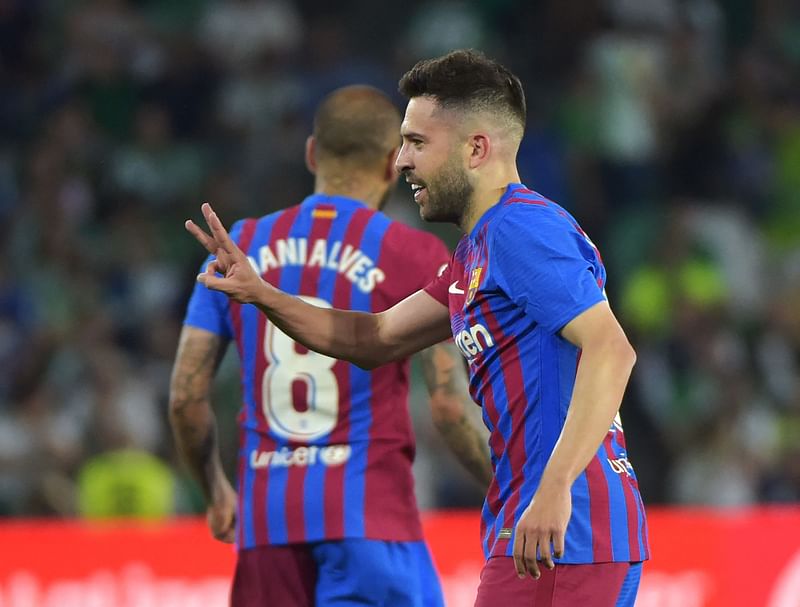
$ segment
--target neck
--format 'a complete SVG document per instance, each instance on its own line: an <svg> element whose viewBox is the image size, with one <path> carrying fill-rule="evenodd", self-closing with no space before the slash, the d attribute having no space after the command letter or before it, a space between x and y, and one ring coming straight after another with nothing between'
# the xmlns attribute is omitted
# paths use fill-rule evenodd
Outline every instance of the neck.
<svg viewBox="0 0 800 607"><path fill-rule="evenodd" d="M474 192L460 223L460 227L464 233L469 234L484 214L497 203L510 183L520 183L520 178L515 165L511 165L508 169L490 178L483 179L481 184L476 184Z"/></svg>
<svg viewBox="0 0 800 607"><path fill-rule="evenodd" d="M358 200L364 203L372 209L379 210L385 198L388 188L387 184L374 179L351 173L339 175L332 175L318 172L315 178L315 193L333 196L340 196Z"/></svg>

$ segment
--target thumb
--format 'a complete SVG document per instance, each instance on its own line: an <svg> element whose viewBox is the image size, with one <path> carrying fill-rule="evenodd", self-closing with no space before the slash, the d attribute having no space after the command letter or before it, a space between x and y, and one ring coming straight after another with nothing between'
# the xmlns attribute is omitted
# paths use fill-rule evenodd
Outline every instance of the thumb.
<svg viewBox="0 0 800 607"><path fill-rule="evenodd" d="M208 262L210 263L206 266L205 273L213 275L219 274L224 276L231 265L225 260L220 257L218 257Z"/></svg>
<svg viewBox="0 0 800 607"><path fill-rule="evenodd" d="M223 287L224 283L224 279L216 276L216 275L206 272L198 275L197 277L197 281L212 290L220 291L224 291Z"/></svg>

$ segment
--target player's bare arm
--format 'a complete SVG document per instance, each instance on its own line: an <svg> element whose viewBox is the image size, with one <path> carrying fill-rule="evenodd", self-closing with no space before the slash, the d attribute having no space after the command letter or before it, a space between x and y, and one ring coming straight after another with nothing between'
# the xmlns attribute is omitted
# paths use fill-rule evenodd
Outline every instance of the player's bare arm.
<svg viewBox="0 0 800 607"><path fill-rule="evenodd" d="M423 372L430 397L431 413L434 424L450 450L460 462L481 485L484 489L488 487L493 475L488 450L488 432L480 417L480 409L472 400L468 391L468 382L464 366L463 357L453 343L444 342L430 347L422 352Z"/></svg>
<svg viewBox="0 0 800 607"><path fill-rule="evenodd" d="M370 369L404 357L450 337L449 313L446 307L423 291L415 293L386 311L376 314L322 308L309 304L274 287L262 279L250 263L247 257L232 240L212 207L206 203L201 207L210 231L210 235L190 220L186 222L186 229L216 258L197 279L207 287L223 292L235 301L254 304L280 329L296 341L311 349L326 355L351 362L365 369Z"/></svg>
<svg viewBox="0 0 800 607"><path fill-rule="evenodd" d="M636 359L633 349L607 303L602 301L576 317L562 329L561 335L582 350L572 397L563 429L543 473L541 482L531 502L518 523L514 547L514 559L518 574L523 577L526 571L537 579L540 574L536 557L538 549L541 559L548 568L554 567L552 556L561 557L564 552L564 539L571 512L571 485L586 467L601 445L618 412L628 380Z"/></svg>
<svg viewBox="0 0 800 607"><path fill-rule="evenodd" d="M202 490L208 507L207 511L208 523L214 537L229 544L234 541L236 494L225 475L221 463L217 442L215 417L210 402L211 383L227 344L217 335L202 329L185 326L182 331L171 380L169 407L169 419L179 452Z"/></svg>

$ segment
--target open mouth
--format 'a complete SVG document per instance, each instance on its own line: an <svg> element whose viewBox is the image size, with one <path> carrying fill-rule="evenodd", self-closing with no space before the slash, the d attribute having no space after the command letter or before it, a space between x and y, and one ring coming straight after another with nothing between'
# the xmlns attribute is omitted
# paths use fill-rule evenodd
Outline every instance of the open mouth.
<svg viewBox="0 0 800 607"><path fill-rule="evenodd" d="M426 187L419 184L411 184L412 193L415 201L419 203L423 193L426 189Z"/></svg>

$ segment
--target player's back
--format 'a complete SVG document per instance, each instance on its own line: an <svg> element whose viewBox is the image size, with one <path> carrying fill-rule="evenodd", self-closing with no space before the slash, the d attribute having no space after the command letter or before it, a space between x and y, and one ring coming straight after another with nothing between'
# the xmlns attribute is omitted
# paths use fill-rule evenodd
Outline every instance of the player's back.
<svg viewBox="0 0 800 607"><path fill-rule="evenodd" d="M355 537L401 541L422 539L411 474L415 446L407 408L409 361L388 364L371 372L302 348L274 326L254 307L220 300L242 361L243 406L239 421L241 426L239 472L240 517L239 540L241 547ZM443 244L431 235L405 226L355 200L314 194L298 205L263 217L236 222L230 234L266 281L315 305L371 312L383 311L425 285L449 256Z"/></svg>

